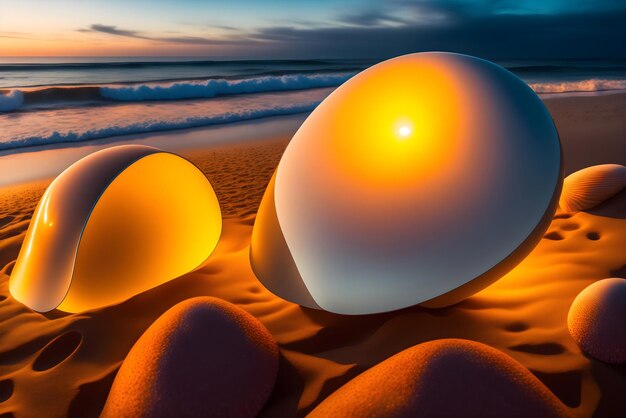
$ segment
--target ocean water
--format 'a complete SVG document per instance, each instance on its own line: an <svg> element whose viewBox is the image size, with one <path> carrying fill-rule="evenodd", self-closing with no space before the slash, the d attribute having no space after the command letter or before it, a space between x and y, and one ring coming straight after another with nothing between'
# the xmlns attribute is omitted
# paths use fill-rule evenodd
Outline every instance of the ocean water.
<svg viewBox="0 0 626 418"><path fill-rule="evenodd" d="M115 136L229 123L275 116L309 112L335 88L363 69L375 64L376 60L328 60L216 61L193 58L0 58L0 150L20 149L32 146L83 141ZM500 63L515 73L542 95L570 94L574 92L602 92L626 89L626 62L571 61L567 62L506 62Z"/></svg>

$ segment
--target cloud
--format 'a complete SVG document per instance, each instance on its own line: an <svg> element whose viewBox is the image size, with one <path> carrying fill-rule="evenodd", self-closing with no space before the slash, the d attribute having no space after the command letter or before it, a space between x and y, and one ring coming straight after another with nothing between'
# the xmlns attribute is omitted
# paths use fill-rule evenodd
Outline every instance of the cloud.
<svg viewBox="0 0 626 418"><path fill-rule="evenodd" d="M123 37L141 39L155 42L176 44L199 45L222 45L239 44L243 43L246 39L241 37L221 38L217 38L193 36L152 36L136 30L121 29L114 25L96 24L92 24L88 28L78 29L79 32L86 32L103 33Z"/></svg>
<svg viewBox="0 0 626 418"><path fill-rule="evenodd" d="M98 32L127 37L140 38L145 39L149 39L148 37L139 35L139 32L131 30L125 30L117 28L117 26L112 26L100 24L92 24L87 31Z"/></svg>
<svg viewBox="0 0 626 418"><path fill-rule="evenodd" d="M493 0L482 2L470 2L466 0L390 0L382 6L339 14L333 19L325 21L305 21L277 22L264 27L229 30L217 36L203 36L154 34L102 24L94 24L82 31L104 33L114 36L143 39L158 43L187 45L199 54L211 54L211 46L224 45L224 55L234 57L277 58L363 58L382 59L407 53L432 50L441 50L475 55L494 60L614 58L626 59L626 4L608 0L596 3L595 8L559 10L537 12L537 8L549 2L525 3L524 9L512 0Z"/></svg>
<svg viewBox="0 0 626 418"><path fill-rule="evenodd" d="M374 10L360 16L352 16L351 25L338 25L319 28L307 28L284 26L261 28L253 35L257 39L280 45L280 52L288 56L340 58L358 58L373 57L381 59L407 53L431 50L442 50L481 56L490 59L565 59L588 58L626 58L626 8L582 13L561 13L547 14L525 13L479 12L464 6L455 5L435 6L421 2L409 2L404 7L419 6L422 16L406 14L406 18L393 25L379 24L388 20L389 11L380 10L378 16ZM497 2L503 6L507 2Z"/></svg>
<svg viewBox="0 0 626 418"><path fill-rule="evenodd" d="M350 26L365 27L378 27L403 25L407 23L406 19L381 10L373 9L350 13L344 15L340 17L339 22Z"/></svg>

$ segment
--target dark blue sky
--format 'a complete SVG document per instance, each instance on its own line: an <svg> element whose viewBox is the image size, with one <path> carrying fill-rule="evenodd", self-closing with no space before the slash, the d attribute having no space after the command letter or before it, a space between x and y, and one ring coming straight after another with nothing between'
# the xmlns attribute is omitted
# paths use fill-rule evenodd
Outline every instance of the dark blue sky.
<svg viewBox="0 0 626 418"><path fill-rule="evenodd" d="M470 1L464 0L349 0L339 1L323 0L291 1L285 0L211 1L189 0L87 0L80 2L65 0L3 0L0 16L0 55L174 55L247 58L383 58L416 51L441 50L460 52L501 60L546 59L626 58L626 0L535 0L525 1L503 0Z"/></svg>

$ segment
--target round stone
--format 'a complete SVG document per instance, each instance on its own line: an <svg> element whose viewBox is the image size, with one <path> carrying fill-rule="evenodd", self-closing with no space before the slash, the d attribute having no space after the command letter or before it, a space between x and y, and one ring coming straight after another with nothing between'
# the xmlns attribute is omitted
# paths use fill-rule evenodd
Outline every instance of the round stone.
<svg viewBox="0 0 626 418"><path fill-rule="evenodd" d="M608 363L620 364L626 361L626 327L624 327L624 321L626 317L626 280L622 278L609 278L594 283L584 289L574 300L568 314L568 326L570 333L582 350L595 358Z"/></svg>
<svg viewBox="0 0 626 418"><path fill-rule="evenodd" d="M180 303L169 310L154 322L139 339L128 354L115 378L101 417L254 417L259 413L273 390L278 370L279 358L277 345L269 332L257 319L237 306L213 297L196 297Z"/></svg>

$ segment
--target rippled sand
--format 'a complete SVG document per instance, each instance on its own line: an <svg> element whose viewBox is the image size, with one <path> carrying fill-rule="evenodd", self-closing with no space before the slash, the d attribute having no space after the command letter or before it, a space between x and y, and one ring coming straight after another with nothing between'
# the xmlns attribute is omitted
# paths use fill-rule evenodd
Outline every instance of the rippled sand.
<svg viewBox="0 0 626 418"><path fill-rule="evenodd" d="M248 261L249 242L256 208L287 141L280 140L207 150L186 155L204 171L215 186L226 217L222 241L206 266L115 306L72 315L54 311L44 315L33 312L11 298L8 291L8 278L32 213L48 181L0 190L0 415L26 417L49 416L97 417L119 366L136 340L155 319L177 302L197 295L211 295L233 302L257 317L271 332L282 350L278 383L262 415L270 417L304 415L335 390L366 369L410 346L439 338L463 338L485 343L510 355L524 365L579 416L613 416L626 409L626 366L610 366L584 356L568 334L566 319L569 306L579 292L593 282L610 276L626 277L626 190L591 213L566 214L558 212L540 244L525 261L502 279L466 301L450 308L431 310L415 307L392 313L353 317L343 316L302 308L271 295L254 277ZM573 167L584 163L586 147L575 147L576 137L561 134L566 157L573 156ZM562 107L553 112L559 125L559 111L573 119L580 106L571 109ZM600 151L588 152L590 164L596 164ZM614 151L603 162L617 162ZM601 100L581 102L602 106Z"/></svg>

